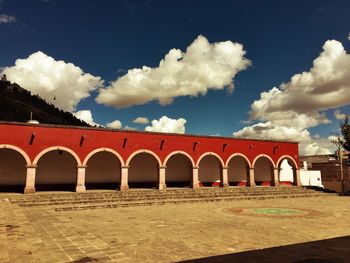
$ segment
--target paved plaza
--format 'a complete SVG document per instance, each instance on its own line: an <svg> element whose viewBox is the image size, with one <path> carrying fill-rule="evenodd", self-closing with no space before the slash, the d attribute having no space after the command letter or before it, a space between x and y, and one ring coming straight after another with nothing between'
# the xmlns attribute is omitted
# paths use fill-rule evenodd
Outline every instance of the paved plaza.
<svg viewBox="0 0 350 263"><path fill-rule="evenodd" d="M0 195L0 262L31 262L35 263L44 262L177 262L181 261L192 262L350 262L350 197L329 196L313 198L277 199L273 200L200 203L156 205L144 207L135 207L56 212L52 207L22 208L6 200L6 194Z"/></svg>

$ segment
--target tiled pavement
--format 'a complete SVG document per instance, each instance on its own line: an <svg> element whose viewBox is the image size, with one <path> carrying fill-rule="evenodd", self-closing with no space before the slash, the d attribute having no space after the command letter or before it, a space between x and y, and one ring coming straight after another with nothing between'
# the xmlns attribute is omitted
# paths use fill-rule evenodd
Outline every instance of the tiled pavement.
<svg viewBox="0 0 350 263"><path fill-rule="evenodd" d="M204 203L108 209L102 209L62 212L57 212L49 208L22 208L7 201L5 196L0 196L0 263L11 262L133 262L172 262L213 256L317 240L350 235L350 199L346 197L325 197L298 199ZM244 214L231 214L227 212L229 208L241 208L276 207L300 209L311 209L317 212L311 216L292 217L256 216ZM348 262L339 256L335 262ZM284 257L283 262L293 262ZM300 252L300 259L304 255Z"/></svg>

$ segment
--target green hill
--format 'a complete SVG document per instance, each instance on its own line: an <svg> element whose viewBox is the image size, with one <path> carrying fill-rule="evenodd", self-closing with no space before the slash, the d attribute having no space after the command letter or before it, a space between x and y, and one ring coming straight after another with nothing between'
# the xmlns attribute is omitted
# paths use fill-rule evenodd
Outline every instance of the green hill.
<svg viewBox="0 0 350 263"><path fill-rule="evenodd" d="M81 126L91 126L88 124L75 117L72 113L63 111L53 105L48 103L38 95L32 95L30 91L24 89L17 84L7 81L5 76L0 81L0 121L10 121L25 122L30 119L31 111L33 114L33 118L41 123L50 124Z"/></svg>

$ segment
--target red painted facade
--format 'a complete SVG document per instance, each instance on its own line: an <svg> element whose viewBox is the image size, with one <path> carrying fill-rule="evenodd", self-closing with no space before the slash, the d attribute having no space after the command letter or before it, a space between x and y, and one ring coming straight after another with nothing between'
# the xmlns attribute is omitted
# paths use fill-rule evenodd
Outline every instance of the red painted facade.
<svg viewBox="0 0 350 263"><path fill-rule="evenodd" d="M161 162L160 165L164 165L164 161L168 155L175 151L182 151L190 155L196 165L200 157L205 154L212 153L219 155L225 167L231 155L238 153L244 155L249 161L252 166L255 158L262 154L270 157L273 161L276 168L281 157L287 156L298 166L299 162L298 155L298 143L292 142L270 141L207 136L201 136L131 131L124 131L104 129L76 127L60 126L36 124L12 123L0 122L0 147L4 148L4 145L11 145L22 149L29 157L31 164L42 151L51 147L65 147L73 151L80 159L80 164L82 164L87 155L93 151L100 148L106 148L111 149L118 153L122 158L121 162L125 165L130 156L137 151L142 150L147 150L151 151L158 156Z"/></svg>

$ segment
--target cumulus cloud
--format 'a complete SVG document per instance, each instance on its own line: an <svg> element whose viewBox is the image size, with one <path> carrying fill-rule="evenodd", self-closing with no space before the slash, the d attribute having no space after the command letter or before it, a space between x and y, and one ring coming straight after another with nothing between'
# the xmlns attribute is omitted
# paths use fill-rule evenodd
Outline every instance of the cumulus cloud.
<svg viewBox="0 0 350 263"><path fill-rule="evenodd" d="M137 130L137 128L129 126L126 126L122 129L127 130L133 131Z"/></svg>
<svg viewBox="0 0 350 263"><path fill-rule="evenodd" d="M335 40L327 40L323 46L323 50L320 54L313 62L313 66L309 71L294 75L289 81L260 94L260 98L252 103L250 114L250 119L262 122L245 128L232 134L237 137L248 136L258 138L296 140L301 142L301 153L313 153L322 154L331 152L334 148L327 138L316 138L312 137L307 129L322 124L331 123L324 112L329 109L336 109L342 106L350 104L350 56L345 50L342 44ZM340 117L340 112L335 112L336 117Z"/></svg>
<svg viewBox="0 0 350 263"><path fill-rule="evenodd" d="M348 38L349 41L350 39L350 34L349 32L347 39Z"/></svg>
<svg viewBox="0 0 350 263"><path fill-rule="evenodd" d="M251 107L251 118L266 121L274 121L280 123L285 119L292 122L290 125L298 125L306 128L329 122L323 111L328 109L337 108L349 104L350 100L350 55L346 53L345 49L341 43L335 40L329 40L324 44L322 53L313 61L313 66L309 71L294 75L288 83L284 83L278 88L272 88L270 91L262 93L260 99L254 102Z"/></svg>
<svg viewBox="0 0 350 263"><path fill-rule="evenodd" d="M321 138L317 135L312 137L310 133L307 129L300 129L293 127L289 127L281 125L274 124L269 121L267 122L261 122L244 128L239 131L233 133L233 136L239 138L248 138L268 140L267 139L288 141L299 142L299 150L301 155L308 155L329 154L333 152L334 148L332 144L328 138Z"/></svg>
<svg viewBox="0 0 350 263"><path fill-rule="evenodd" d="M77 118L93 126L100 126L100 125L94 122L92 114L90 110L81 110L73 114L77 117Z"/></svg>
<svg viewBox="0 0 350 263"><path fill-rule="evenodd" d="M274 124L269 121L267 122L262 122L255 124L251 126L245 127L239 131L233 133L234 138L235 137L249 138L264 139L285 140L290 141L304 141L310 139L310 133L306 130L301 131L294 127L288 127L280 125Z"/></svg>
<svg viewBox="0 0 350 263"><path fill-rule="evenodd" d="M343 113L339 110L335 110L333 113L335 118L338 120L344 120L344 119L346 115L347 114Z"/></svg>
<svg viewBox="0 0 350 263"><path fill-rule="evenodd" d="M159 120L152 120L151 125L152 126L146 126L145 131L157 132L176 133L184 134L185 132L185 125L187 121L186 120L182 118L176 119L172 119L166 116L162 116Z"/></svg>
<svg viewBox="0 0 350 263"><path fill-rule="evenodd" d="M148 124L149 122L148 118L144 117L138 117L132 121L134 122L132 123L143 124Z"/></svg>
<svg viewBox="0 0 350 263"><path fill-rule="evenodd" d="M145 66L141 68L130 69L125 75L110 83L108 87L99 90L99 94L96 100L99 103L120 108L144 104L151 101L157 101L162 105L166 105L171 104L174 98L180 96L192 96L205 95L209 89L221 90L227 88L231 92L233 89L233 79L238 72L247 68L251 63L245 56L245 52L241 44L229 41L214 43L209 43L206 37L199 35L184 53L178 49L171 49L160 62L158 67L152 68Z"/></svg>
<svg viewBox="0 0 350 263"><path fill-rule="evenodd" d="M17 22L16 21L16 17L7 15L5 14L0 14L0 24L4 24Z"/></svg>
<svg viewBox="0 0 350 263"><path fill-rule="evenodd" d="M63 110L69 111L73 111L81 100L90 96L90 92L102 86L103 82L100 77L96 77L90 74L86 73L80 68L71 63L67 63L63 61L58 61L47 55L39 51L24 59L17 59L14 66L5 68L4 73L10 81L18 83L19 85L35 94L39 95L47 101L52 103Z"/></svg>
<svg viewBox="0 0 350 263"><path fill-rule="evenodd" d="M108 123L105 125L109 128L116 129L120 129L122 128L122 124L121 121L117 120L112 121L114 122Z"/></svg>

